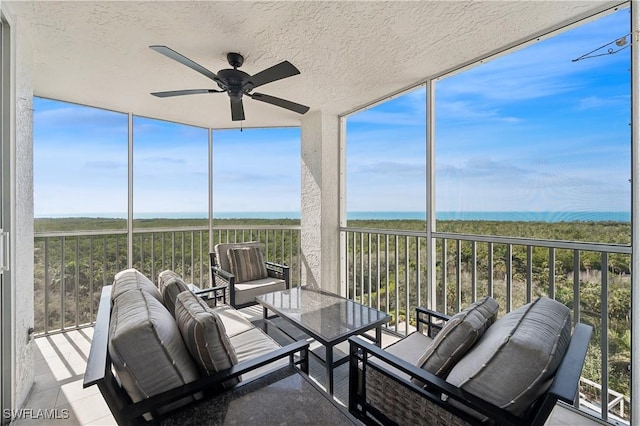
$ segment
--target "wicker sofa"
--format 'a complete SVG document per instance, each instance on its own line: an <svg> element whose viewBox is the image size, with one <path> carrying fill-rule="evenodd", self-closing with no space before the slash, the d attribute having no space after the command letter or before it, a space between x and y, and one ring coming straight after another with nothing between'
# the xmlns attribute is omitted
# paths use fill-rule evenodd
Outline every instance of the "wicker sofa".
<svg viewBox="0 0 640 426"><path fill-rule="evenodd" d="M580 376L592 330L590 326L577 324L571 329L570 310L559 303L546 298L541 298L496 320L490 308L478 313L484 301L480 301L452 317L420 307L416 311L418 330L391 346L381 349L357 337L350 338L350 368L349 411L366 424L503 425L543 425L557 402L573 403L577 393Z"/></svg>
<svg viewBox="0 0 640 426"><path fill-rule="evenodd" d="M175 410L202 399L248 383L276 369L293 364L308 372L308 342L298 342L282 347L232 307L226 304L211 308L183 282L177 274L167 271L159 274L159 289L146 277L134 269L129 269L116 274L113 285L103 287L83 386L97 385L118 424L137 424L151 421L156 422Z"/></svg>

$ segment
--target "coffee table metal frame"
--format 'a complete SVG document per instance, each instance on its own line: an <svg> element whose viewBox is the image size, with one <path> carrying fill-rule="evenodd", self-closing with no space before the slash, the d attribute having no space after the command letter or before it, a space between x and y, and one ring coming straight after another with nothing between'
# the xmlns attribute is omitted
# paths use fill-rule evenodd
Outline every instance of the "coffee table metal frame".
<svg viewBox="0 0 640 426"><path fill-rule="evenodd" d="M348 355L334 361L334 347L354 335L359 335L372 341L379 347L381 346L382 332L382 325L390 321L392 317L385 313L337 295L324 291L307 287L297 287L290 289L261 295L256 297L256 301L263 307L263 317L265 321L265 326L269 323L268 320L277 317L284 319L323 345L325 349L324 358L329 395L333 395L334 391L333 369L338 366L348 361ZM376 319L365 321L358 326L350 327L346 330L328 335L323 334L322 330L318 330L288 312L286 307L280 306L269 302L269 299L277 300L277 296L285 295L292 296L301 296L295 292L307 292L306 296L315 293L326 300L331 299L335 304L344 304L345 310L366 310ZM375 337L363 334L375 328ZM331 318L332 321L341 321L344 326L344 321L340 318ZM276 315L269 316L267 311L272 311ZM322 360L321 356L311 351L315 355Z"/></svg>

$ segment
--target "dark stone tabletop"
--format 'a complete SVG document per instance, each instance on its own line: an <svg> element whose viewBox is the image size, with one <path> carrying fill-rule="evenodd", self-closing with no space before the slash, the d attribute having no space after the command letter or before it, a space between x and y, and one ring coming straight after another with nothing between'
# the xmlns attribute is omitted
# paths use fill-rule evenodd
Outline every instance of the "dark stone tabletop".
<svg viewBox="0 0 640 426"><path fill-rule="evenodd" d="M249 383L243 384L233 389L191 405L175 413L161 422L162 426L203 425L260 425L264 426L275 425L347 425L360 424L348 412L345 408L333 400L294 367L285 367Z"/></svg>

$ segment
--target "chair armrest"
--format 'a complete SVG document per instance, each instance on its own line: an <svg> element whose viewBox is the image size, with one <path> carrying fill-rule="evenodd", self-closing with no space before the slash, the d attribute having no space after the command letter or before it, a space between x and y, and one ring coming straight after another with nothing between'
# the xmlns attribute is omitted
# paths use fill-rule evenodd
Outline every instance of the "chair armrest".
<svg viewBox="0 0 640 426"><path fill-rule="evenodd" d="M221 286L212 287L204 289L199 289L192 291L197 295L205 294L207 293L219 290L223 290L227 288L229 286L225 285L219 285Z"/></svg>
<svg viewBox="0 0 640 426"><path fill-rule="evenodd" d="M289 288L290 276L290 270L289 266L283 264L279 264L274 262L266 261L265 263L267 270L268 276L278 278L284 280L286 284L286 288Z"/></svg>
<svg viewBox="0 0 640 426"><path fill-rule="evenodd" d="M200 392L229 380L283 358L288 357L292 358L295 353L300 352L300 360L295 364L300 364L303 372L308 375L308 355L309 343L305 341L297 341L266 354L257 357L253 359L241 362L229 368L201 378L192 382L158 394L133 404L127 408L126 417L132 419L140 416L145 413L153 411L158 407L187 396Z"/></svg>
<svg viewBox="0 0 640 426"><path fill-rule="evenodd" d="M557 370L549 392L554 395L559 399L567 403L573 403L575 396L578 391L579 383L580 378L587 352L592 331L592 327L585 324L579 323L575 325L573 333L566 352Z"/></svg>
<svg viewBox="0 0 640 426"><path fill-rule="evenodd" d="M267 261L265 261L265 266L266 264L267 269L289 269L289 266L284 264L280 264L275 262Z"/></svg>
<svg viewBox="0 0 640 426"><path fill-rule="evenodd" d="M193 293L200 297L206 296L207 299L213 299L217 305L217 299L222 298L224 304L228 303L227 302L226 297L226 290L228 286L227 284L221 285L204 289L193 290ZM218 295L218 291L222 291L222 293ZM212 295L208 295L209 293L213 293Z"/></svg>
<svg viewBox="0 0 640 426"><path fill-rule="evenodd" d="M111 303L111 294L112 286L111 285L102 287L102 289L93 336L83 381L83 388L86 388L97 383L105 377L105 373L110 366L107 365L108 355L108 347Z"/></svg>
<svg viewBox="0 0 640 426"><path fill-rule="evenodd" d="M427 335L432 338L437 334L451 317L451 316L431 310L427 308L418 306L420 307L416 307L416 319L417 329L419 332L423 332L423 325L427 325Z"/></svg>
<svg viewBox="0 0 640 426"><path fill-rule="evenodd" d="M230 283L231 283L232 280L235 281L235 276L229 272L222 269L218 266L212 266L211 269L213 274L220 277L224 280Z"/></svg>
<svg viewBox="0 0 640 426"><path fill-rule="evenodd" d="M508 425L521 423L521 419L506 411L451 384L429 372L385 351L359 337L349 337L350 348L349 387L349 408L351 412L357 415L359 411L358 405L366 405L366 379L367 369L374 368L392 380L396 381L409 390L433 404L472 424L479 424L479 420L458 408L453 406L446 400L442 401L442 395L447 395L449 399L454 399L459 403L490 418L498 424L504 424ZM369 362L369 358L375 358L390 366L394 367L426 384L425 388L419 386L408 380L398 377L379 363L377 365Z"/></svg>

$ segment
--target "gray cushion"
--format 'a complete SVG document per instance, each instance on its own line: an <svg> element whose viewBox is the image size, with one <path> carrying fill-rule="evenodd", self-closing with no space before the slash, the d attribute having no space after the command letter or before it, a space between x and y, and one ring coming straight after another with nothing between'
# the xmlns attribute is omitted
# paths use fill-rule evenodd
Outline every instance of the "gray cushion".
<svg viewBox="0 0 640 426"><path fill-rule="evenodd" d="M160 273L158 277L158 287L161 293L163 302L168 311L174 316L175 311L176 297L182 292L189 291L189 287L178 274L169 270L167 270Z"/></svg>
<svg viewBox="0 0 640 426"><path fill-rule="evenodd" d="M169 280L173 278L177 278L182 279L181 275L180 275L172 270L167 269L163 271L158 274L157 286L160 292L162 293L163 289L166 285Z"/></svg>
<svg viewBox="0 0 640 426"><path fill-rule="evenodd" d="M443 379L459 359L463 357L466 353L483 334L488 327L495 321L499 307L498 303L492 298L488 296L470 305L462 311L452 317L439 332L418 361L417 365Z"/></svg>
<svg viewBox="0 0 640 426"><path fill-rule="evenodd" d="M255 328L255 326L244 316L242 312L228 305L221 305L213 308L216 313L223 324L227 335L231 338L245 331Z"/></svg>
<svg viewBox="0 0 640 426"><path fill-rule="evenodd" d="M236 283L242 283L264 278L268 277L266 267L262 253L260 249L256 247L244 247L240 248L232 248L228 250L228 256L231 268L230 272L236 277Z"/></svg>
<svg viewBox="0 0 640 426"><path fill-rule="evenodd" d="M433 339L417 331L384 348L385 352L392 354L413 365L419 365L418 363L420 358L424 353L424 348L430 345ZM373 364L377 364L392 372L396 376L409 380L411 376L382 361L379 358L373 357L369 360Z"/></svg>
<svg viewBox="0 0 640 426"><path fill-rule="evenodd" d="M571 335L571 320L569 308L549 298L540 298L535 301L507 314L495 322L473 348L455 365L446 379L446 381L517 415L521 414L549 387L549 380L554 374L566 351Z"/></svg>
<svg viewBox="0 0 640 426"><path fill-rule="evenodd" d="M286 290L286 282L281 279L270 277L259 279L244 283L235 284L235 305L242 305L248 303L254 303L256 296L276 291Z"/></svg>
<svg viewBox="0 0 640 426"><path fill-rule="evenodd" d="M264 254L264 246L261 242L255 241L250 242L236 243L220 243L215 245L214 250L216 254L217 263L220 268L226 271L231 272L231 268L228 257L228 250L232 248L241 247L258 247Z"/></svg>
<svg viewBox="0 0 640 426"><path fill-rule="evenodd" d="M207 375L230 368L238 362L236 354L226 333L222 322L214 311L208 308L205 302L189 290L178 294L175 305L175 315L177 324L187 348L196 362L203 374ZM231 386L239 381L237 379L224 382L226 387Z"/></svg>
<svg viewBox="0 0 640 426"><path fill-rule="evenodd" d="M230 339L238 358L238 362L242 362L253 359L261 355L267 354L282 347L259 328L253 328L244 332L238 334L230 338ZM282 367L288 365L289 361L288 357L284 358L248 372L242 375L242 380L247 380L261 375L265 373Z"/></svg>
<svg viewBox="0 0 640 426"><path fill-rule="evenodd" d="M162 302L162 297L158 289L153 282L134 268L130 268L119 272L115 276L111 296L114 301L117 297L126 292L133 289L140 289L151 295L159 301Z"/></svg>
<svg viewBox="0 0 640 426"><path fill-rule="evenodd" d="M111 315L109 349L113 365L123 387L135 402L198 379L198 371L186 348L174 319L161 302L140 289L132 289L114 299ZM189 398L168 406L167 410L193 399Z"/></svg>

